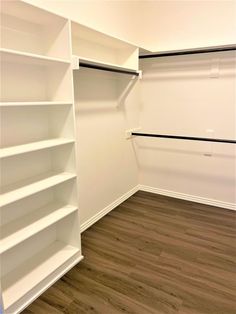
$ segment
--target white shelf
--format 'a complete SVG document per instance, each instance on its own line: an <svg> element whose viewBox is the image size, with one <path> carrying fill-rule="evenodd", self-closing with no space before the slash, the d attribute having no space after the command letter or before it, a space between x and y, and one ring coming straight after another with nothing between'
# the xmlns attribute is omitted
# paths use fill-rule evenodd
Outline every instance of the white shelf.
<svg viewBox="0 0 236 314"><path fill-rule="evenodd" d="M0 206L5 206L9 204L39 192L47 189L76 177L76 175L72 173L62 172L64 173L49 173L39 176L31 178L33 179L28 179L1 189L4 191L0 198Z"/></svg>
<svg viewBox="0 0 236 314"><path fill-rule="evenodd" d="M104 63L106 64L107 62L112 66L120 66L132 70L138 70L138 50L137 46L133 45L110 36L99 32L93 29L89 28L77 23L72 22L72 54L80 56L85 59L89 58L91 60Z"/></svg>
<svg viewBox="0 0 236 314"><path fill-rule="evenodd" d="M91 65L94 65L101 66L105 67L109 69L115 69L129 71L133 71L138 73L139 72L135 70L130 67L125 67L112 63L104 62L95 60L95 59L80 57L81 56L72 55L74 56L72 57L79 58L79 61L87 63Z"/></svg>
<svg viewBox="0 0 236 314"><path fill-rule="evenodd" d="M18 62L26 64L46 65L50 65L55 63L70 64L70 60L63 59L52 57L45 56L37 54L29 53L10 49L2 48L0 48L1 62Z"/></svg>
<svg viewBox="0 0 236 314"><path fill-rule="evenodd" d="M83 24L72 21L72 35L77 38L81 40L85 39L90 42L97 43L105 47L109 47L113 49L117 49L121 50L126 48L128 47L137 48L140 46L135 44L113 36L90 27Z"/></svg>
<svg viewBox="0 0 236 314"><path fill-rule="evenodd" d="M31 101L27 102L27 101L25 102L0 102L0 107L10 107L27 106L55 106L68 105L72 105L72 102L70 101L38 101L40 102L35 101Z"/></svg>
<svg viewBox="0 0 236 314"><path fill-rule="evenodd" d="M58 138L56 139L45 140L37 142L36 142L20 145L4 148L0 149L0 158L4 158L13 156L21 154L35 151L45 149L56 147L62 145L64 145L74 143L74 139L68 139Z"/></svg>
<svg viewBox="0 0 236 314"><path fill-rule="evenodd" d="M5 309L8 314L8 308L27 294L31 292L31 290L36 288L39 284L53 273L55 273L65 263L74 256L79 253L79 249L61 242L57 241L51 245L31 258L29 260L18 267L1 279L2 284L3 300Z"/></svg>
<svg viewBox="0 0 236 314"><path fill-rule="evenodd" d="M47 26L46 30L50 33L50 25L51 27L59 20L66 19L61 17L57 15L35 6L23 1L3 1L1 9L1 13L5 14L10 17L16 18L24 21L25 22L30 22L39 26ZM41 36L41 40L45 40L45 38ZM18 30L19 26L19 24L17 28Z"/></svg>
<svg viewBox="0 0 236 314"><path fill-rule="evenodd" d="M12 248L21 242L32 236L60 220L77 210L77 206L67 205L64 206L60 204L49 204L49 205L39 209L31 213L5 225L1 227L0 254Z"/></svg>

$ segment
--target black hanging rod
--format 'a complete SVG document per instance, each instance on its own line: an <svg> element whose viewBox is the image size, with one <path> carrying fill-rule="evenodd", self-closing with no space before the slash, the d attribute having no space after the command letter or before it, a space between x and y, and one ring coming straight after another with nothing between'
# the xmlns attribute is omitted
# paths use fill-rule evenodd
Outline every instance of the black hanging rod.
<svg viewBox="0 0 236 314"><path fill-rule="evenodd" d="M126 70L118 69L110 67L102 66L100 65L90 64L86 62L80 61L79 64L80 67L82 67L94 69L100 70L104 71L113 72L119 73L132 75L139 76L139 73L135 71L130 70Z"/></svg>
<svg viewBox="0 0 236 314"><path fill-rule="evenodd" d="M212 142L225 143L236 144L236 140L222 139L209 138L197 137L182 136L168 135L155 134L143 133L132 132L132 135L136 136L147 137L151 137L164 138L173 139L188 140L199 141Z"/></svg>
<svg viewBox="0 0 236 314"><path fill-rule="evenodd" d="M236 45L224 45L226 46L212 47L195 49L191 49L175 51L163 52L145 55L140 55L139 58L142 59L151 58L162 57L175 56L184 55L199 54L217 52L232 51L236 50Z"/></svg>

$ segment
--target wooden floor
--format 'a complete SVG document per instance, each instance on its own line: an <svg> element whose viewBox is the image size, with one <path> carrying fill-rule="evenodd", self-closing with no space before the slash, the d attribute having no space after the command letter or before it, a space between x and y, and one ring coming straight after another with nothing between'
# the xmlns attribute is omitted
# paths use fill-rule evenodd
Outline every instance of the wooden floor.
<svg viewBox="0 0 236 314"><path fill-rule="evenodd" d="M199 204L156 195L140 191L95 224L82 235L83 252L85 259L68 273L23 312L25 314L50 314L71 313L82 314L86 313L113 314L123 313L144 314L172 313L185 314L207 313L212 314L236 314L236 308L236 240L235 236L236 212Z"/></svg>

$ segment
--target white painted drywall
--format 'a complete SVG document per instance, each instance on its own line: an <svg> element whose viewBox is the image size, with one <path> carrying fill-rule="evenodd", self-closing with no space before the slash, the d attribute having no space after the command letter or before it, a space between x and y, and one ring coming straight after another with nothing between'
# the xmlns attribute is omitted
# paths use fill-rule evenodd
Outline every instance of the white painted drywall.
<svg viewBox="0 0 236 314"><path fill-rule="evenodd" d="M142 105L140 120L142 131L151 133L181 135L235 139L236 135L236 81L235 52L227 52L229 53L183 56L155 59L147 59L141 63L143 71L141 106ZM137 138L135 141L137 146L140 171L140 184L160 189L231 203L236 203L236 150L234 145L224 144L161 139ZM213 134L206 132L210 129L215 130ZM212 156L206 156L207 153L212 153Z"/></svg>
<svg viewBox="0 0 236 314"><path fill-rule="evenodd" d="M145 38L143 38L143 44L151 50L156 51L174 50L210 46L215 46L236 43L236 0L176 0L158 1L141 1L140 6L142 5L143 9L139 8L139 12L143 11L143 20L140 27L145 27Z"/></svg>
<svg viewBox="0 0 236 314"><path fill-rule="evenodd" d="M236 0L168 0L138 1L127 0L123 1L117 0L110 1L104 0L75 0L71 1L47 0L26 0L26 2L39 6L45 9L72 19L76 21L116 37L136 43L141 47L155 51L160 51L181 49L228 44L236 44Z"/></svg>
<svg viewBox="0 0 236 314"><path fill-rule="evenodd" d="M82 227L89 224L89 221L98 215L105 208L119 199L125 194L138 185L138 170L135 150L132 141L125 138L125 130L138 125L138 114L136 105L138 96L137 90L138 86L138 80L130 80L129 76L108 73L100 71L96 71L85 69L81 69L74 73L75 98L76 110L76 120L78 136L79 180L79 206L81 214L81 219Z"/></svg>

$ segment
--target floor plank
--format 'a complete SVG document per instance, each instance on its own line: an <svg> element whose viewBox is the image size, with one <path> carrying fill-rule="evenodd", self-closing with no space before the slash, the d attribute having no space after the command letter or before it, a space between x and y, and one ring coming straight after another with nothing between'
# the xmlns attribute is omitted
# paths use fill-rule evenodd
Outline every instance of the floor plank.
<svg viewBox="0 0 236 314"><path fill-rule="evenodd" d="M140 191L115 209L82 234L82 246L85 259L64 276L23 312L23 314L88 314L116 314L120 313L143 314L236 314L236 308L236 212L215 207L172 198Z"/></svg>

